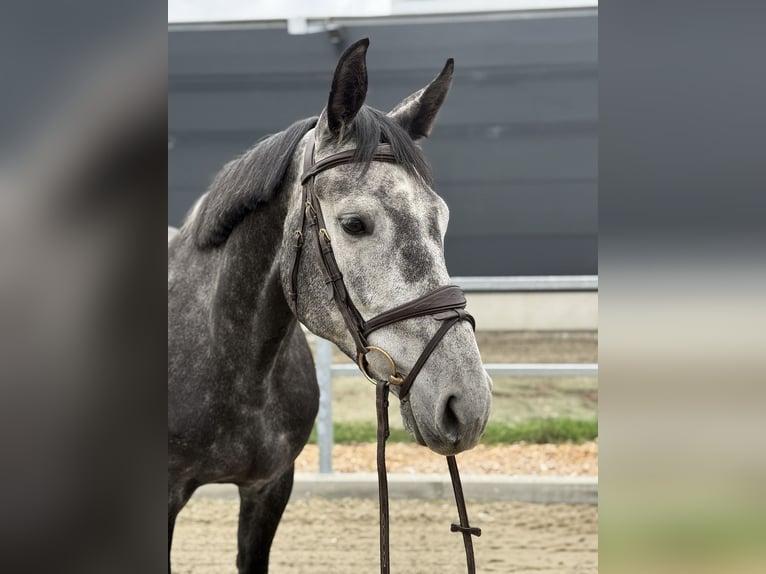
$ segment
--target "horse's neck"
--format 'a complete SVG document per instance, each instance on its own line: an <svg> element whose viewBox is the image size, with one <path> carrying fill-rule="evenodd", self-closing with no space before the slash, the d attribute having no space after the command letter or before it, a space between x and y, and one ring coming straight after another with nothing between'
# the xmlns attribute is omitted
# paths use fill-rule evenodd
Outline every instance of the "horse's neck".
<svg viewBox="0 0 766 574"><path fill-rule="evenodd" d="M232 232L223 249L217 275L210 317L214 344L218 353L225 355L229 361L263 364L262 358L269 359L274 357L276 350L295 323L295 319L287 303L281 286L279 264L287 199L278 195L274 200L250 213Z"/></svg>

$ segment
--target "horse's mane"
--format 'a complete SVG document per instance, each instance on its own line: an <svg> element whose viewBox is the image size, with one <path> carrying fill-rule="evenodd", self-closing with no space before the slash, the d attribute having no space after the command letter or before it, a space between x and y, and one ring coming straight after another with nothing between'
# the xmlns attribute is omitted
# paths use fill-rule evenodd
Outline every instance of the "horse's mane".
<svg viewBox="0 0 766 574"><path fill-rule="evenodd" d="M207 192L190 214L187 224L191 226L191 233L197 246L201 248L212 247L224 243L235 226L259 204L268 202L280 188L287 173L295 148L306 133L316 125L317 117L296 121L285 130L265 138L239 157L227 163L217 174Z"/></svg>
<svg viewBox="0 0 766 574"><path fill-rule="evenodd" d="M224 243L233 229L259 204L269 202L282 186L296 148L301 139L317 124L318 118L312 117L294 123L284 130L263 139L239 157L227 163L215 177L207 192L187 218L195 244L201 248L214 247ZM410 175L432 186L432 177L430 167L420 149L405 131L383 112L363 105L358 113L348 133L355 140L356 148L354 160L363 172L368 168L378 143L390 143L398 163L404 167Z"/></svg>

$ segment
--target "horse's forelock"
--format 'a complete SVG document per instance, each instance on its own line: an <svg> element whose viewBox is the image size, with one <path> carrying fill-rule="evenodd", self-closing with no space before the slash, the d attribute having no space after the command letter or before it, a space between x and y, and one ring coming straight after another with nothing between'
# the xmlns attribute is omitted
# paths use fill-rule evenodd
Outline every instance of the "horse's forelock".
<svg viewBox="0 0 766 574"><path fill-rule="evenodd" d="M420 148L403 128L383 112L364 105L355 118L352 127L355 146L354 162L359 164L364 171L371 162L377 147L380 143L390 143L398 165L402 166L409 175L431 187L433 183L431 168Z"/></svg>

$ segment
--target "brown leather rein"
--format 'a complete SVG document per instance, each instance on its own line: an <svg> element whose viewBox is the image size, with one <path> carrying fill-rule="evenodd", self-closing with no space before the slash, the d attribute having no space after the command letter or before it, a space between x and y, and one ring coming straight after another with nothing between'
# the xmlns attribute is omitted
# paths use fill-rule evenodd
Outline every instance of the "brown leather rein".
<svg viewBox="0 0 766 574"><path fill-rule="evenodd" d="M385 444L389 435L388 416L388 397L390 385L397 386L399 399L405 401L416 377L440 341L453 326L466 319L475 328L474 318L465 311L466 301L461 289L454 285L442 286L411 301L384 312L368 320L364 319L352 301L335 258L314 182L316 176L325 170L353 162L354 150L347 150L315 161L315 140L312 136L305 150L302 180L302 212L301 228L295 231L295 255L291 275L291 296L297 313L297 282L302 250L306 236L307 220L317 245L327 283L332 284L334 300L356 345L358 365L363 375L376 386L377 434L377 458L380 516L380 570L382 574L390 574L389 549L389 519L388 488L385 458ZM429 316L441 322L441 326L426 346L408 374L403 375L398 372L393 358L384 349L369 345L367 338L376 330L400 321L422 316ZM466 555L468 574L475 574L475 562L471 535L481 536L481 529L470 527L455 456L446 456L459 516L459 524L451 524L451 532L462 532ZM376 380L368 371L366 357L369 352L379 352L387 361L392 371L387 381ZM373 161L396 163L396 158L389 144L380 144L373 156Z"/></svg>

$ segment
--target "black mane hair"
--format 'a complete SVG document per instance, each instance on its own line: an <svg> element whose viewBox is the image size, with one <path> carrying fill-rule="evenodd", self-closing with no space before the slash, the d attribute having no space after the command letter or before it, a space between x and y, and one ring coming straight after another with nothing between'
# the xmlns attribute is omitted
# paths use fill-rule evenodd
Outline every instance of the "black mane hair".
<svg viewBox="0 0 766 574"><path fill-rule="evenodd" d="M312 117L294 123L283 131L265 138L239 157L227 163L215 177L199 206L193 219L188 221L196 245L200 248L209 248L223 244L236 225L259 204L268 203L282 186L296 147L306 133L316 126L318 118ZM397 161L410 175L430 186L433 184L430 166L419 148L405 130L383 112L363 105L356 116L349 132L356 145L354 162L360 166L362 174L367 171L378 143L387 143L391 145Z"/></svg>
<svg viewBox="0 0 766 574"><path fill-rule="evenodd" d="M381 111L367 106L362 106L355 118L350 130L356 146L353 162L361 166L363 174L369 166L378 143L387 143L391 145L398 164L402 166L410 176L420 180L430 187L434 186L431 169L419 146L413 141L408 133L394 120Z"/></svg>
<svg viewBox="0 0 766 574"><path fill-rule="evenodd" d="M286 129L263 139L241 156L227 163L217 174L197 210L195 217L190 221L192 236L197 246L201 248L213 247L224 243L235 226L241 222L243 218L260 204L268 202L280 188L287 173L295 149L305 134L315 126L318 118L312 117L294 123Z"/></svg>

